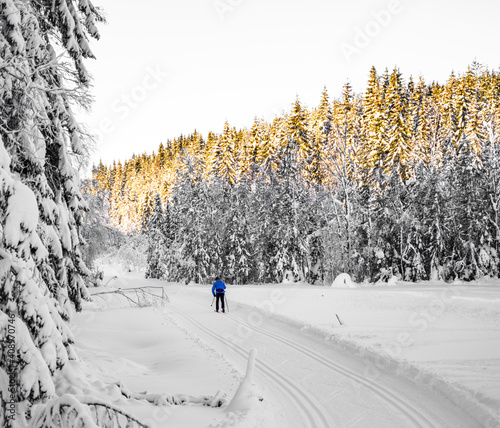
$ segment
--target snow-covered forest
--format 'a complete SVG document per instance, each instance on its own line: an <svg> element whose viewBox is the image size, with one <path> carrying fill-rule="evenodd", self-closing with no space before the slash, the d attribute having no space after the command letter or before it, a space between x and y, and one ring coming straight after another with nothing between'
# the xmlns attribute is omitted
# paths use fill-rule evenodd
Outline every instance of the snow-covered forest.
<svg viewBox="0 0 500 428"><path fill-rule="evenodd" d="M147 277L204 283L220 273L232 283L306 281L312 284L330 283L340 272L348 272L359 281L386 281L393 277L411 281L431 279L452 280L472 280L486 276L497 277L499 272L500 134L500 74L473 63L463 75L451 74L446 84L426 83L424 78L405 80L397 69L380 75L372 67L364 93L355 94L349 85L331 102L325 89L318 107L308 110L296 100L291 110L269 123L256 118L251 129L236 129L227 123L221 133L209 133L205 138L196 132L162 144L156 153L138 155L123 164L97 165L93 171L93 180L87 183L87 191L105 201L112 224L127 232L142 233L149 241Z"/></svg>
<svg viewBox="0 0 500 428"><path fill-rule="evenodd" d="M94 132L81 125L75 112L91 108L92 81L85 62L95 58L89 43L100 38L98 26L105 22L103 12L89 0L0 0L0 425L16 427L148 427L129 412L154 419L150 426L189 426L191 420L219 427L240 426L273 426L275 416L284 426L311 427L345 426L368 397L370 414L381 428L389 419L410 426L459 426L456 421L496 424L497 383L484 391L476 385L483 349L496 353L498 312L494 304L497 290L466 288L477 279L499 278L500 211L500 73L474 62L462 75L452 74L444 84L405 79L398 69L380 74L372 67L364 93L355 93L348 83L332 100L325 89L318 107L308 109L297 98L291 109L269 122L257 118L249 129L237 129L226 122L222 132L194 133L161 144L155 153L133 156L129 161L94 166L92 178L80 181L79 169L89 161ZM460 320L460 341L477 339L463 313L473 319L474 330L483 330L480 345L464 364L473 379L457 386L438 379L431 387L418 384L423 379L436 379L419 364L428 351L431 364L442 356L430 344L428 324L447 317L454 329ZM322 287L342 273L355 288L357 283L433 280L430 295L389 293L381 296ZM214 321L207 285L219 274L234 291L231 311ZM397 360L413 340L400 316L401 306L422 335L414 342L423 347L410 363ZM125 296L153 283L159 291L147 305ZM455 281L466 291L462 301L442 292L443 283ZM330 315L340 296L351 327ZM102 259L123 261L124 271L107 265L109 275L104 277ZM294 378L309 379L312 363L318 377L310 390ZM384 366L361 377L366 361L383 361ZM365 312L372 310L378 325L366 332ZM182 424L171 423L172 406L181 407ZM386 334L395 324L399 339L391 341ZM247 376L236 367L248 358ZM254 385L254 378L266 382L263 393ZM296 337L297 325L301 333L310 328L311 336ZM264 350L260 364L255 365L258 347ZM440 325L439 341L451 331ZM156 387L155 393L144 392L143 383ZM220 385L235 393L232 403ZM333 407L319 395L338 400ZM411 404L411 397L423 398L422 404ZM331 393L335 385L348 395ZM96 290L107 295L97 303ZM263 406L247 420L249 410ZM281 355L283 346L294 356ZM287 285L301 284L293 293ZM333 338L341 326L345 334ZM122 378L134 385L130 390Z"/></svg>

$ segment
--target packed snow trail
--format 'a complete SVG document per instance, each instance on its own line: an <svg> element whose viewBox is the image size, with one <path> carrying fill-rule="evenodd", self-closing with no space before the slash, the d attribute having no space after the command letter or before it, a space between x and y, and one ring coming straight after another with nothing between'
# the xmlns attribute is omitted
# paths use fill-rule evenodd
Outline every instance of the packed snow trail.
<svg viewBox="0 0 500 428"><path fill-rule="evenodd" d="M472 428L479 425L466 414L443 399L428 394L409 382L379 373L373 377L360 375L366 367L361 360L335 350L324 343L302 335L289 326L264 318L258 323L246 322L253 317L251 309L235 304L230 313L216 314L205 301L211 297L196 290L186 291L181 288L169 288L168 292L172 303L165 308L169 315L220 352L237 366L243 367L251 347L258 349L259 355L257 365L256 382L267 389L266 400L274 400L281 409L280 417L283 427L384 427L457 427ZM261 312L258 317L266 317Z"/></svg>
<svg viewBox="0 0 500 428"><path fill-rule="evenodd" d="M254 326L237 317L232 317L235 321L254 331L257 331L286 345L308 356L328 368L360 384L369 389L389 403L398 411L405 415L416 427L431 427L434 425L428 419L410 404L406 402L387 389L368 378L364 378L356 373L339 365L317 353L308 349L300 344L284 338L268 330Z"/></svg>
<svg viewBox="0 0 500 428"><path fill-rule="evenodd" d="M301 426L304 428L326 428L338 425L332 425L329 419L326 409L320 407L305 393L296 385L291 381L263 362L259 361L259 368L289 399L294 408L301 413ZM248 352L245 348L227 340L222 336L213 332L198 321L193 317L175 307L171 307L175 312L207 335L231 349L244 359L248 356Z"/></svg>

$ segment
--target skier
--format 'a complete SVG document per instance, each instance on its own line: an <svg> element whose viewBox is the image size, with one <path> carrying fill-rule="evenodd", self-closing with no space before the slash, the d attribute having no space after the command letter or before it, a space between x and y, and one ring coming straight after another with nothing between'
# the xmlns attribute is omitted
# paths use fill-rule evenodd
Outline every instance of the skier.
<svg viewBox="0 0 500 428"><path fill-rule="evenodd" d="M216 312L220 311L219 310L219 299L221 303L222 312L225 312L225 292L226 286L224 282L218 277L216 277L212 289L212 293L215 298L216 298Z"/></svg>

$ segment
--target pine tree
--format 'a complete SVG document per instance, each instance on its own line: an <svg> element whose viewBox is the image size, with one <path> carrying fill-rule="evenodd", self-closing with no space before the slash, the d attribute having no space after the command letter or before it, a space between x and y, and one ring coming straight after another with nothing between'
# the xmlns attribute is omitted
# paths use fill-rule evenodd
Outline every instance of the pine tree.
<svg viewBox="0 0 500 428"><path fill-rule="evenodd" d="M435 165L428 167L420 165L417 171L416 181L412 193L412 204L418 220L418 227L415 227L410 236L410 240L413 250L409 257L415 257L418 253L425 270L425 277L415 267L415 263L410 263L405 274L405 279L414 281L419 279L446 280L451 278L449 261L447 259L447 247L452 244L451 237L451 226L453 222L450 211L450 187L446 176L440 173Z"/></svg>
<svg viewBox="0 0 500 428"><path fill-rule="evenodd" d="M393 175L397 176L403 183L410 177L411 153L411 149L409 144L410 134L408 119L409 105L408 96L404 86L401 74L396 68L391 74L389 80L389 84L385 96L385 105L386 107L384 115L383 134L384 145L381 157L384 173L389 177Z"/></svg>
<svg viewBox="0 0 500 428"><path fill-rule="evenodd" d="M335 103L334 113L335 117L335 123L332 129L327 152L328 156L325 163L331 177L334 202L335 220L339 244L340 260L339 273L344 272L353 273L354 231L355 209L355 188L353 168L355 159L354 154L358 137L356 133L354 120L355 112L353 96L351 86L347 83L344 88L341 100Z"/></svg>
<svg viewBox="0 0 500 428"><path fill-rule="evenodd" d="M249 164L247 169L250 169L251 165L254 164L261 165L270 155L271 146L270 148L269 138L265 123L262 120L255 118L254 122L251 129L249 138L250 156Z"/></svg>
<svg viewBox="0 0 500 428"><path fill-rule="evenodd" d="M368 84L363 100L363 127L364 129L362 146L359 158L366 175L364 179L365 182L374 185L374 179L377 175L377 171L381 166L380 158L383 151L383 138L382 134L383 114L383 105L382 90L379 77L377 74L375 67L371 67Z"/></svg>
<svg viewBox="0 0 500 428"><path fill-rule="evenodd" d="M325 155L325 151L331 137L333 122L333 117L327 91L325 86L319 107L312 113L310 125L311 141L310 155L311 159L310 164L306 170L306 177L311 181L320 185L324 182L326 174L323 162Z"/></svg>
<svg viewBox="0 0 500 428"><path fill-rule="evenodd" d="M494 112L490 110L490 115L489 120L486 124L487 140L482 155L483 174L482 175L482 197L485 203L485 228L482 232L482 261L490 276L498 277L500 270L500 258L499 254L500 246L500 188L500 122L494 117Z"/></svg>
<svg viewBox="0 0 500 428"><path fill-rule="evenodd" d="M235 138L234 133L230 128L228 123L226 120L223 133L219 136L217 146L214 154L212 171L216 176L223 179L232 185L237 181L237 175L235 169L234 143Z"/></svg>
<svg viewBox="0 0 500 428"><path fill-rule="evenodd" d="M176 238L172 250L176 253L177 267L177 280L201 282L206 281L211 277L214 263L220 269L223 252L221 244L217 238L218 234L217 226L211 221L220 221L212 210L216 210L219 206L216 193L209 193L213 187L204 182L201 175L196 172L193 159L189 156L185 158L184 169L179 171L178 180L172 196L173 204L176 208L176 225L177 229Z"/></svg>
<svg viewBox="0 0 500 428"><path fill-rule="evenodd" d="M162 143L161 142L158 151L157 160L158 158L158 164L160 169L164 167L166 163L166 154L165 149Z"/></svg>
<svg viewBox="0 0 500 428"><path fill-rule="evenodd" d="M415 168L417 163L423 163L426 165L436 165L440 160L440 155L442 149L439 143L440 139L437 134L439 129L441 117L438 110L428 95L429 90L421 76L415 87L411 78L408 85L409 99L409 121L410 143L414 156L412 164Z"/></svg>
<svg viewBox="0 0 500 428"><path fill-rule="evenodd" d="M305 190L299 174L299 165L310 152L310 142L306 114L297 98L294 104L292 111L285 124L286 144L282 144L279 156L279 166L276 174L277 180L273 181L276 201L272 206L271 215L277 223L273 229L276 239L274 247L275 253L271 256L270 263L273 277L281 282L287 274L291 273L294 279L305 279L307 268L307 246L306 235L304 231L307 225L301 222L301 209Z"/></svg>
<svg viewBox="0 0 500 428"><path fill-rule="evenodd" d="M483 171L480 163L472 151L473 146L465 141L460 143L456 154L451 164L453 174L450 178L453 191L452 192L454 226L451 232L454 239L455 265L454 270L461 279L470 280L476 279L487 273L482 270L480 255L482 245L484 241L484 232L488 232L488 226L485 222L484 213L486 209L486 202L482 194L481 184Z"/></svg>
<svg viewBox="0 0 500 428"><path fill-rule="evenodd" d="M162 263L165 259L164 253L167 249L165 246L166 234L164 230L165 222L161 198L159 194L156 194L154 200L154 206L152 212L145 220L146 225L144 231L147 237L148 242L147 269L145 275L146 278L155 278L159 279L164 277L165 273Z"/></svg>
<svg viewBox="0 0 500 428"><path fill-rule="evenodd" d="M261 282L281 282L283 278L283 272L276 259L279 249L279 243L282 239L280 228L281 219L277 216L279 209L279 195L276 190L279 186L276 174L273 168L261 168L256 178L254 186L255 189L252 207L252 211L256 214L255 219L255 243L254 247L255 257L255 280Z"/></svg>
<svg viewBox="0 0 500 428"><path fill-rule="evenodd" d="M205 162L205 169L204 178L209 178L213 176L213 168L214 156L216 156L218 143L218 138L216 134L212 132L209 132L207 138L205 148L201 155Z"/></svg>
<svg viewBox="0 0 500 428"><path fill-rule="evenodd" d="M247 283L253 270L253 259L251 223L250 214L248 208L250 204L250 191L247 181L240 182L231 190L229 207L222 207L227 210L227 219L224 237L225 246L224 275L228 281L235 284L243 284Z"/></svg>
<svg viewBox="0 0 500 428"><path fill-rule="evenodd" d="M82 300L89 296L83 281L89 273L82 259L81 246L83 239L81 234L82 216L85 206L80 193L78 175L71 163L86 153L82 132L72 113L70 103L87 104L87 88L90 81L83 59L94 57L87 42L89 37L99 38L95 22L102 20L100 13L89 1L58 0L52 3L14 2L8 0L0 7L0 56L2 60L0 71L0 160L0 283L0 341L9 341L8 323L15 323L17 336L9 356L18 367L15 401L44 399L55 393L51 376L75 356L72 346L73 338L65 322L69 319L70 302L80 311ZM6 347L0 353L0 367L8 372ZM68 53L73 63L62 64L55 51Z"/></svg>
<svg viewBox="0 0 500 428"><path fill-rule="evenodd" d="M298 97L294 104L286 124L287 143L282 153L282 164L281 169L283 174L291 174L290 178L293 180L297 179L298 168L303 165L304 170L310 169L313 158L313 152L310 135L308 130L307 111L301 107ZM297 164L293 164L300 161L301 165Z"/></svg>

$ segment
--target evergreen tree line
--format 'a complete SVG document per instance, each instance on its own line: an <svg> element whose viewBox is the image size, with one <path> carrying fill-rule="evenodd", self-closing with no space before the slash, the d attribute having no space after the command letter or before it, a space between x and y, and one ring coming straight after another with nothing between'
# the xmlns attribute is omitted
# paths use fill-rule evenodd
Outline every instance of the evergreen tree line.
<svg viewBox="0 0 500 428"><path fill-rule="evenodd" d="M357 96L346 83L340 97L331 102L325 89L318 107L308 111L296 99L291 111L269 123L256 118L251 129L236 130L226 123L222 134L209 133L206 139L197 133L168 142L151 155L136 156L122 165L119 161L108 167L100 163L94 170L95 188L109 198L110 214L116 224L126 230L139 230L150 238L147 276L167 279L206 282L218 274L235 283L299 280L315 283L329 281L340 272L348 272L358 280L386 280L394 275L406 280L439 279L473 280L485 275L498 276L500 177L499 165L500 75L473 63L463 76L451 75L445 84L405 81L398 69L380 75L372 67L365 92Z"/></svg>

